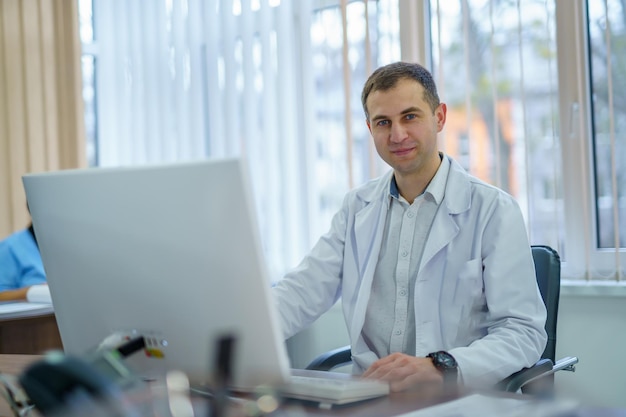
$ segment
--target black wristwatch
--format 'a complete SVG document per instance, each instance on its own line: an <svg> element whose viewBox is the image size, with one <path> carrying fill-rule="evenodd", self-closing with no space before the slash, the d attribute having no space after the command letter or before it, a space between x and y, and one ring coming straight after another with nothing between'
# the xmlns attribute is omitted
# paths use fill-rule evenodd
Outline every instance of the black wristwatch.
<svg viewBox="0 0 626 417"><path fill-rule="evenodd" d="M445 351L437 351L427 355L428 358L431 358L434 366L442 373L444 380L444 384L448 386L457 384L458 374L458 365L455 359L452 355Z"/></svg>

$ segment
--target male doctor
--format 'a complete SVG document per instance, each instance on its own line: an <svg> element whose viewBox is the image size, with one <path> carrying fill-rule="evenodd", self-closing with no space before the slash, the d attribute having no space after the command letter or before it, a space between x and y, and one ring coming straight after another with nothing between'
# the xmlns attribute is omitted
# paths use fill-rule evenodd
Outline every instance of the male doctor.
<svg viewBox="0 0 626 417"><path fill-rule="evenodd" d="M545 322L546 311L536 284L533 261L524 222L518 205L510 195L469 175L457 162L437 150L437 136L446 122L446 105L440 102L432 75L419 64L398 62L377 69L367 80L361 95L368 127L379 155L394 170L349 192L328 233L322 237L297 268L285 276L273 289L285 338L292 336L313 322L341 297L350 340L355 373L368 377L389 381L392 391L400 391L425 383L442 384L451 380L471 386L489 386L538 360L546 344Z"/></svg>

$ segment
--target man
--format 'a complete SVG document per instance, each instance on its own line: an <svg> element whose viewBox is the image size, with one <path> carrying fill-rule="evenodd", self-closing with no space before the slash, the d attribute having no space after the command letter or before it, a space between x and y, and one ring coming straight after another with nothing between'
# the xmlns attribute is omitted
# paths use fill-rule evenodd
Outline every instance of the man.
<svg viewBox="0 0 626 417"><path fill-rule="evenodd" d="M32 224L26 228L11 235L0 242L0 301L13 300L22 300L27 298L28 291L32 285L47 283L44 270Z"/></svg>
<svg viewBox="0 0 626 417"><path fill-rule="evenodd" d="M377 69L366 82L361 96L367 124L380 157L393 168L391 172L348 193L339 212L333 218L331 230L322 237L298 267L277 284L274 290L285 338L292 336L310 324L334 304L340 296L350 339L355 372L367 377L388 380L393 391L400 391L427 382L440 384L451 379L472 386L489 386L539 359L546 342L545 324L546 312L536 284L533 261L523 219L517 203L508 194L469 175L452 159L437 151L437 135L445 125L447 107L439 99L431 74L418 64L395 63Z"/></svg>

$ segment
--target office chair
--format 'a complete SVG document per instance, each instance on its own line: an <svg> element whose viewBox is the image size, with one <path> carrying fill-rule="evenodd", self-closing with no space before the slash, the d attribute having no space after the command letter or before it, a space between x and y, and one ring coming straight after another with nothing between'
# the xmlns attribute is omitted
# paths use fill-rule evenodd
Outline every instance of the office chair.
<svg viewBox="0 0 626 417"><path fill-rule="evenodd" d="M556 332L560 291L560 258L557 252L549 246L533 245L531 249L535 266L537 283L544 303L547 310L547 317L545 327L548 337L546 347L539 361L531 367L520 370L496 384L496 389L508 392L516 392L520 390L524 393L533 394L552 395L554 388L554 373L560 370L575 371L575 364L579 362L577 357L567 357L555 362ZM345 346L323 353L310 362L306 369L328 371L351 363L351 353L350 346Z"/></svg>

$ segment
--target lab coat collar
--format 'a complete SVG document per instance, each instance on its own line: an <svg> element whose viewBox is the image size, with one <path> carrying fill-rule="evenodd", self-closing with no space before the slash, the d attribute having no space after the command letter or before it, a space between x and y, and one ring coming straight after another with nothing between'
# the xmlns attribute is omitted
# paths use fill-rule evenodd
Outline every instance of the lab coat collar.
<svg viewBox="0 0 626 417"><path fill-rule="evenodd" d="M447 181L444 202L448 210L449 214L459 214L468 210L471 205L471 190L470 177L466 171L455 161L447 156L450 162L450 169Z"/></svg>
<svg viewBox="0 0 626 417"><path fill-rule="evenodd" d="M370 259L377 259L380 249L388 207L386 203L390 197L389 191L390 181L394 172L390 171L373 183L368 184L356 191L357 196L363 203L362 207L355 215L355 232L358 261L359 274L369 280L373 275L373 270L375 263ZM421 261L421 266L426 263L458 234L459 229L454 216L468 210L471 204L471 190L470 177L464 169L450 157L444 156L449 159L450 165L443 200L438 213L433 220L432 230L437 232L432 233L426 243Z"/></svg>
<svg viewBox="0 0 626 417"><path fill-rule="evenodd" d="M377 184L372 187L367 184L357 190L357 198L365 203L369 203L373 201L389 195L389 190L391 179L393 175L393 170L390 170L381 177L370 181L370 182L377 182Z"/></svg>
<svg viewBox="0 0 626 417"><path fill-rule="evenodd" d="M448 159L450 166L445 191L444 202L448 210L449 214L459 214L469 209L471 202L471 190L469 177L466 171L454 160L448 156L443 157ZM357 197L363 202L368 203L389 195L389 189L393 173L392 169L380 178L372 181L377 181L376 186L372 187L364 186L357 190Z"/></svg>
<svg viewBox="0 0 626 417"><path fill-rule="evenodd" d="M459 231L459 227L456 221L455 216L468 210L471 204L471 190L470 177L464 169L456 162L451 158L447 157L450 161L450 169L446 183L445 195L443 201L444 205L440 207L438 213L433 220L431 228L435 232L430 234L426 242L419 269L420 271L429 262L445 247L452 241Z"/></svg>

